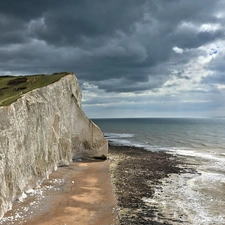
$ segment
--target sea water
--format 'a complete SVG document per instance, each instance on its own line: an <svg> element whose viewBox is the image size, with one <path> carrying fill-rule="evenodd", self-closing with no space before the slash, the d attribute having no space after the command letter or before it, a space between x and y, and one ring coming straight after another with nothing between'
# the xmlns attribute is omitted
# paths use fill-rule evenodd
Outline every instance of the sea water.
<svg viewBox="0 0 225 225"><path fill-rule="evenodd" d="M196 173L171 174L169 178L162 179L163 187L156 187L154 199L142 199L148 204L153 204L157 206L170 224L179 224L210 225L214 224L219 225L225 225L225 119L221 118L203 118L199 119L183 118L141 118L136 119L92 119L102 130L108 140L115 145L127 145L141 147L151 151L164 151L181 157L189 164L188 167L195 169ZM156 215L155 221L160 221Z"/></svg>

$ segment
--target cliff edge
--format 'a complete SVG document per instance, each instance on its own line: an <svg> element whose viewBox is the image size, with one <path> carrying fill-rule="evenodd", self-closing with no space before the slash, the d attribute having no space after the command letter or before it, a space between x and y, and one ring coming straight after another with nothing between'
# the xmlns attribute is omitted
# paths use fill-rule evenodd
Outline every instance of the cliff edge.
<svg viewBox="0 0 225 225"><path fill-rule="evenodd" d="M81 108L81 91L77 79L74 74L70 73L57 81L44 87L38 88L30 91L24 94L14 102L9 105L0 107L0 178L1 182L0 189L0 219L5 212L11 208L13 202L20 197L23 193L37 185L59 166L66 165L73 160L81 158L97 158L106 157L108 150L108 144L101 131L92 121L87 118Z"/></svg>

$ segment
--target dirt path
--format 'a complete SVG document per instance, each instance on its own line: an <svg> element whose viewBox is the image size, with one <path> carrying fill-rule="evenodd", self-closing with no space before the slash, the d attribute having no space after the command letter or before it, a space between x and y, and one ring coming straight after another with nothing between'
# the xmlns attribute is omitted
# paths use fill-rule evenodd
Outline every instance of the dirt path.
<svg viewBox="0 0 225 225"><path fill-rule="evenodd" d="M116 223L116 211L115 213L116 201L112 189L109 170L109 161L102 161L98 162L94 162L83 162L73 163L68 167L61 167L50 175L50 179L46 180L39 189L35 191L36 195L29 194L23 203L19 202L15 204L12 211L6 214L7 220L2 224L51 225L110 225ZM36 193L42 193L39 195Z"/></svg>

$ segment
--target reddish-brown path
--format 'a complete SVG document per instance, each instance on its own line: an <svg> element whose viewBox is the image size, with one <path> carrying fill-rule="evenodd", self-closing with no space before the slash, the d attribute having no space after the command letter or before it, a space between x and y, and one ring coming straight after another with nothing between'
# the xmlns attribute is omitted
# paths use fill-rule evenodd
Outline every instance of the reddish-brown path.
<svg viewBox="0 0 225 225"><path fill-rule="evenodd" d="M95 161L93 162L81 162L73 163L68 167L61 167L50 175L50 179L44 182L42 186L46 185L46 188L50 183L48 182L59 179L63 179L63 184L60 186L58 191L49 191L45 193L46 196L39 202L39 206L30 213L26 211L26 216L21 220L19 219L12 224L41 225L107 225L116 224L116 211L115 213L116 202L111 185L109 168L110 164L108 161ZM24 203L24 208L29 203L29 196ZM15 212L17 206L15 204L14 210Z"/></svg>

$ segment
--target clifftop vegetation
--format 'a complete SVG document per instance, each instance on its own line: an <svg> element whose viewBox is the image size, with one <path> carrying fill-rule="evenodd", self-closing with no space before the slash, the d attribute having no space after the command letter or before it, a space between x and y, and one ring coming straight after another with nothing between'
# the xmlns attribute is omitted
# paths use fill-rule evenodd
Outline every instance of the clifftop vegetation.
<svg viewBox="0 0 225 225"><path fill-rule="evenodd" d="M69 74L68 72L62 72L60 73L55 73L51 75L40 74L36 75L18 76L0 76L0 106L4 106L9 105L14 102L24 94L34 89L43 87L48 85L57 81L63 77Z"/></svg>

